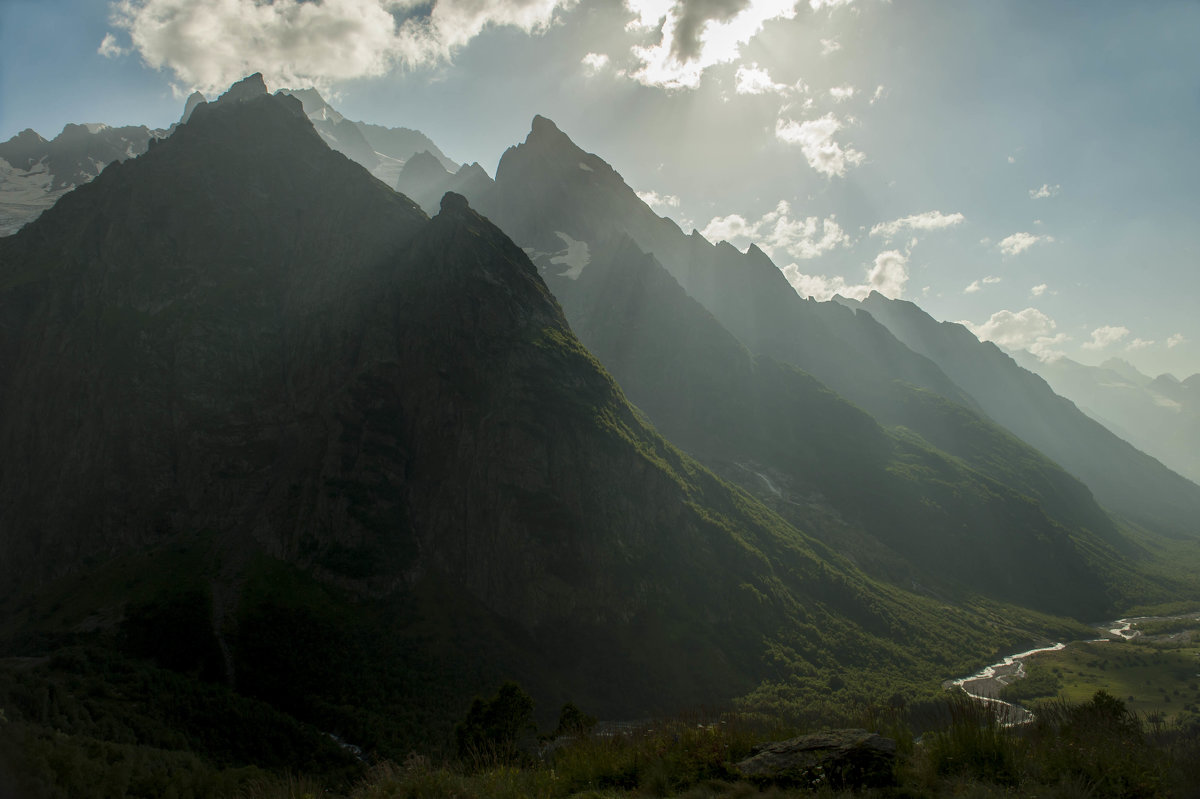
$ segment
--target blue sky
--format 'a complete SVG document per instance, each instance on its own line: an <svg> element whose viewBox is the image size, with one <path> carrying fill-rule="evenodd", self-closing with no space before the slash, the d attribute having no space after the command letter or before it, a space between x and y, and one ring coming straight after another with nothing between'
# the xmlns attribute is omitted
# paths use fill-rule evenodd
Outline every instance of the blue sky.
<svg viewBox="0 0 1200 799"><path fill-rule="evenodd" d="M478 161L491 173L505 148L523 139L536 112L551 117L582 146L604 157L663 214L743 248L756 240L805 295L860 294L872 287L917 302L939 319L970 322L981 337L1092 363L1122 356L1150 374L1200 372L1200 149L1200 3L886 2L879 0L435 0L283 0L257 5L251 0L3 0L0 4L0 139L29 126L50 137L68 121L169 126L192 87L212 94L243 74L261 69L272 88L316 85L351 119L420 128L457 161Z"/></svg>

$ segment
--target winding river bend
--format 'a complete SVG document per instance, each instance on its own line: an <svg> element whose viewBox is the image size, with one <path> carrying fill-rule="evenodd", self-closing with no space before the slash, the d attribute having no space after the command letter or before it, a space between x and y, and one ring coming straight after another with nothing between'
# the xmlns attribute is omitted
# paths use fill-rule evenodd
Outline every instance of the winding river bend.
<svg viewBox="0 0 1200 799"><path fill-rule="evenodd" d="M986 667L972 675L947 681L943 687L960 689L969 696L994 709L1001 722L1006 725L1026 724L1033 720L1033 714L1024 707L1000 699L999 694L1004 687L1025 676L1024 659L1041 653L1062 650L1071 644L1059 642L1005 657L1000 661ZM1090 643L1114 641L1130 641L1142 634L1132 627L1137 622L1195 619L1200 625L1200 616L1194 612L1188 614L1123 618L1096 627L1107 634L1103 637L1070 643Z"/></svg>
<svg viewBox="0 0 1200 799"><path fill-rule="evenodd" d="M1025 676L1023 659L1040 653L1064 649L1067 645L1060 642L1052 645L1033 649L1006 657L997 663L990 665L973 675L949 681L946 687L957 687L969 696L994 709L1003 724L1023 724L1032 721L1033 715L1025 707L999 699L1000 691L1012 682Z"/></svg>

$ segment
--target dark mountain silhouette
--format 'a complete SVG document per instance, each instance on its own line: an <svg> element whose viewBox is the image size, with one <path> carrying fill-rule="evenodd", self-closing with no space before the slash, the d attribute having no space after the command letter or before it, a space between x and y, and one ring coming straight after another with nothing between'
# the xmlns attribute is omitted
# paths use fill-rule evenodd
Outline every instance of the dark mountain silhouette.
<svg viewBox="0 0 1200 799"><path fill-rule="evenodd" d="M837 670L842 690L860 692L869 673L881 689L951 676L1021 632L1011 622L884 587L670 445L653 430L574 335L526 254L459 195L446 194L434 219L323 143L295 98L268 95L250 78L213 103L199 105L171 137L70 194L0 247L0 584L5 588L5 653L36 656L83 643L230 683L242 693L390 756L403 757L406 742L446 733L471 696L507 676L519 676L549 708L569 697L611 718L730 700L766 681L795 697L828 698L826 676Z"/></svg>

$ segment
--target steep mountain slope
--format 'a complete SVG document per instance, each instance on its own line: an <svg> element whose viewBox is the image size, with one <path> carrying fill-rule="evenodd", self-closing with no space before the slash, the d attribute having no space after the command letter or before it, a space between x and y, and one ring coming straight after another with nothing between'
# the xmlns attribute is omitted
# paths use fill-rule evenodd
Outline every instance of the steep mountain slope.
<svg viewBox="0 0 1200 799"><path fill-rule="evenodd" d="M1116 584L1131 579L1110 544L1124 541L1084 486L1050 462L1008 437L986 441L983 456L1010 464L1007 484L992 480L935 450L914 437L885 431L869 416L799 370L762 356L755 358L681 287L652 257L644 254L626 237L618 237L588 250L586 266L543 263L543 275L583 342L616 377L628 395L669 439L867 568L893 580L974 591L1048 611L1090 616L1114 597Z"/></svg>
<svg viewBox="0 0 1200 799"><path fill-rule="evenodd" d="M799 367L890 426L903 425L985 475L1026 496L1070 496L1048 511L1070 515L1082 510L1081 519L1066 526L1090 529L1116 548L1127 551L1130 543L1097 517L1093 501L1041 455L1028 449L984 415L977 402L929 359L912 351L869 315L837 304L800 299L768 257L754 245L744 255L725 242L713 246L697 233L685 237L672 221L656 216L609 165L596 156L582 151L550 121L537 117L526 142L505 152L494 185L479 188L474 201L530 252L542 268L570 264L569 277L585 272L587 252L614 236L627 235L641 250L652 253L681 286L754 353ZM430 168L422 177L421 190L428 193L449 185L447 177Z"/></svg>
<svg viewBox="0 0 1200 799"><path fill-rule="evenodd" d="M868 313L836 303L800 299L768 257L753 245L744 255L724 242L713 246L697 233L685 237L672 221L656 216L608 164L579 148L551 122L538 116L525 143L507 150L497 170L495 183L477 196L476 204L538 259L564 263L611 235L628 235L642 250L653 254L681 285L756 355L767 355L805 370L888 425L903 425L983 473L1029 495L1038 494L1039 470L1024 468L1042 460L1041 456L1024 454L1004 427L1012 416L987 414L979 396L960 385L918 347L910 348ZM1052 460L1071 463L1069 470L1100 495L1100 502L1133 520L1173 535L1187 531L1192 504L1188 486L1168 480L1144 495L1121 484L1149 464L1123 466L1121 475L1095 479L1100 468L1093 459L1082 472L1073 465L1087 459L1087 443L1081 441L1045 451ZM1129 543L1116 536L1105 536L1109 542L1124 549ZM1061 432L1064 438L1092 433L1081 429ZM1045 439L1020 436L1035 448ZM1139 459L1127 451L1121 457Z"/></svg>
<svg viewBox="0 0 1200 799"><path fill-rule="evenodd" d="M457 195L446 195L434 220L323 143L294 98L268 96L248 80L217 102L196 107L189 121L139 159L110 168L0 247L0 575L4 654L35 656L82 644L232 685L282 711L395 757L416 739L442 736L475 693L516 675L549 707L571 698L615 718L727 700L769 679L802 701L828 698L826 678L835 670L843 676L841 701L951 676L985 653L1024 637L1009 614L987 616L883 587L672 447L648 426L573 334L526 254ZM89 669L90 655L46 668Z"/></svg>
<svg viewBox="0 0 1200 799"><path fill-rule="evenodd" d="M1019 365L1043 378L1056 393L1072 401L1084 412L1119 436L1193 482L1200 482L1200 374L1178 382L1168 375L1152 378L1139 372L1129 363L1113 358L1097 367L1088 366L1064 357L1045 362L1026 351L1009 353Z"/></svg>
<svg viewBox="0 0 1200 799"><path fill-rule="evenodd" d="M655 215L605 161L580 149L550 121L537 116L525 142L506 151L497 168L495 189L475 202L520 244L541 252L564 253L564 236L590 244L615 233L627 235L644 251L652 253L684 289L755 353L765 354L800 367L851 400L889 421L899 407L890 400L894 379L929 388L972 408L975 404L932 363L903 346L869 316L854 313L830 303L808 302L797 296L775 265L755 246L744 255L725 242L713 246L697 233L687 236L670 220Z"/></svg>
<svg viewBox="0 0 1200 799"><path fill-rule="evenodd" d="M888 299L875 292L860 304L910 347L934 360L960 385L967 389L994 419L1075 474L1089 486L1103 505L1139 524L1169 534L1194 536L1200 534L1200 488L1129 444L1080 411L1073 403L1055 394L1045 380L1023 369L992 343L982 343L960 324L938 323L912 303Z"/></svg>
<svg viewBox="0 0 1200 799"><path fill-rule="evenodd" d="M115 128L104 125L82 125L68 124L58 136L49 142L29 128L0 145L0 236L10 235L36 217L74 187L92 180L109 163L134 157L145 152L151 139L166 135L167 131L132 126Z"/></svg>

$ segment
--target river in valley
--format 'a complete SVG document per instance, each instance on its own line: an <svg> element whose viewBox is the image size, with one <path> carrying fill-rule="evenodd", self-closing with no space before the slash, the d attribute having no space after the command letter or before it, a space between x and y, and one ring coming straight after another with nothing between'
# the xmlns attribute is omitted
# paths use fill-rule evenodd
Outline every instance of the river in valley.
<svg viewBox="0 0 1200 799"><path fill-rule="evenodd" d="M1008 656L972 675L947 681L943 687L960 689L966 694L992 708L1004 725L1015 725L1028 723L1033 720L1033 714L1022 706L1001 700L998 696L1004 687L1025 676L1024 660L1041 653L1061 650L1072 644L1083 643L1130 641L1142 634L1140 630L1133 629L1133 625L1141 622L1195 619L1200 625L1200 615L1196 612L1172 616L1153 616L1124 618L1096 626L1097 630L1104 633L1102 637L1068 643L1056 643Z"/></svg>

